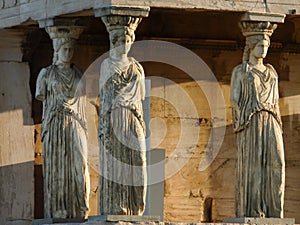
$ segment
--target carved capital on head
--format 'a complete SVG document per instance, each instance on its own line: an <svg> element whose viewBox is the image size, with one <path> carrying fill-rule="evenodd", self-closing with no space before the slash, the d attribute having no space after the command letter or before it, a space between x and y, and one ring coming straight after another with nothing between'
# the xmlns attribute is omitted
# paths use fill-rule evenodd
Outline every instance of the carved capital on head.
<svg viewBox="0 0 300 225"><path fill-rule="evenodd" d="M244 14L243 14L240 21L239 25L244 36L249 37L247 36L260 35L267 35L270 37L273 33L274 31L277 27L277 23L283 23L285 18L284 14L271 13L253 12L248 12Z"/></svg>
<svg viewBox="0 0 300 225"><path fill-rule="evenodd" d="M110 32L113 30L125 28L128 28L134 31L135 31L139 23L141 22L142 18L133 16L124 16L110 15L108 16L104 16L103 15L102 20L104 23L108 32Z"/></svg>
<svg viewBox="0 0 300 225"><path fill-rule="evenodd" d="M58 53L61 47L67 43L74 47L76 41L79 37L83 30L83 27L75 26L47 26L46 28L45 26L46 33L47 32L52 40L53 48L54 52L53 59L53 64L57 63L58 57Z"/></svg>
<svg viewBox="0 0 300 225"><path fill-rule="evenodd" d="M78 39L83 30L83 28L82 27L74 26L48 26L50 27L46 27L45 29L49 35L52 40L57 39L65 38L70 39Z"/></svg>
<svg viewBox="0 0 300 225"><path fill-rule="evenodd" d="M269 22L261 21L263 22L253 21L241 21L239 24L240 27L243 35L246 37L254 35L259 35L261 34L271 36L276 28L277 28L277 24Z"/></svg>

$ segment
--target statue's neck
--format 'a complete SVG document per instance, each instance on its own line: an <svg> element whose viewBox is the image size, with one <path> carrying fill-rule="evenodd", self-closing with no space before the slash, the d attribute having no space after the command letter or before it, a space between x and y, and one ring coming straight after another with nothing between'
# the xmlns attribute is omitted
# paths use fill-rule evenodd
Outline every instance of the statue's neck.
<svg viewBox="0 0 300 225"><path fill-rule="evenodd" d="M123 54L116 51L110 51L110 58L111 58L117 61L124 61L128 60L128 58L127 54Z"/></svg>
<svg viewBox="0 0 300 225"><path fill-rule="evenodd" d="M130 64L130 60L127 55L128 54L110 54L110 58L112 62L116 65L121 68L123 68L129 65Z"/></svg>
<svg viewBox="0 0 300 225"><path fill-rule="evenodd" d="M250 55L249 62L253 65L263 65L263 58L258 58L252 55Z"/></svg>
<svg viewBox="0 0 300 225"><path fill-rule="evenodd" d="M264 72L266 70L266 66L264 66L263 62L263 58L258 58L252 55L251 55L249 59L249 63L255 68L262 72Z"/></svg>
<svg viewBox="0 0 300 225"><path fill-rule="evenodd" d="M58 68L61 69L69 69L71 67L71 63L69 62L63 62L59 61L55 63Z"/></svg>

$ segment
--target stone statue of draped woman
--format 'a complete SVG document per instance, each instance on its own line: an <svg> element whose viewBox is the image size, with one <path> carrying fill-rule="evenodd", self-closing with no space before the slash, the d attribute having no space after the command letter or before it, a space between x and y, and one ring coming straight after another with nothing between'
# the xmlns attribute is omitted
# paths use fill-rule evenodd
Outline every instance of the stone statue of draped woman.
<svg viewBox="0 0 300 225"><path fill-rule="evenodd" d="M88 210L89 184L89 176L87 162L87 145L85 113L85 101L84 90L85 86L81 71L74 65L70 63L73 54L74 40L67 38L54 39L54 63L48 67L41 70L38 76L36 88L36 98L43 102L43 113L41 137L43 144L43 158L44 194L44 218L84 218Z"/></svg>
<svg viewBox="0 0 300 225"><path fill-rule="evenodd" d="M103 215L111 214L118 215L142 215L145 208L146 188L147 186L146 161L145 128L143 118L143 114L142 101L145 96L144 72L142 66L133 58L126 56L134 39L134 30L126 26L120 27L118 26L109 28L111 44L110 57L104 60L101 65L100 78L100 102L99 125L100 157L100 213Z"/></svg>
<svg viewBox="0 0 300 225"><path fill-rule="evenodd" d="M231 101L233 109L233 123L236 140L236 217L272 217L283 218L283 212L285 173L284 151L282 133L282 125L279 108L278 76L274 68L268 64L264 65L263 60L266 56L270 41L267 35L262 34L247 37L244 55L244 63L236 67L233 71L231 81Z"/></svg>

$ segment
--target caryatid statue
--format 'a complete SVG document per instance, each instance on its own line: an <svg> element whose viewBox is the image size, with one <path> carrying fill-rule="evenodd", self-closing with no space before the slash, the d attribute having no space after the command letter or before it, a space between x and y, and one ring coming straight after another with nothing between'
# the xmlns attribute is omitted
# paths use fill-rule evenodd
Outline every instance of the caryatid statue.
<svg viewBox="0 0 300 225"><path fill-rule="evenodd" d="M87 161L87 144L85 112L85 84L83 75L79 68L72 64L71 61L73 54L75 41L79 36L83 28L75 27L60 27L54 26L45 28L53 42L53 47L54 51L53 64L41 70L38 76L36 87L36 99L43 101L43 111L41 137L43 144L43 161L44 193L44 218L86 218L89 207L89 177Z"/></svg>
<svg viewBox="0 0 300 225"><path fill-rule="evenodd" d="M284 150L282 132L282 123L279 108L278 76L274 68L269 64L264 64L262 60L266 57L270 42L270 37L277 25L269 22L254 22L242 21L240 25L244 36L246 37L246 44L243 57L243 63L233 69L231 81L231 102L233 109L233 124L236 140L236 217L268 217L283 218L283 211L285 180L285 167Z"/></svg>
<svg viewBox="0 0 300 225"><path fill-rule="evenodd" d="M100 159L100 214L105 215L111 214L118 215L142 215L145 209L146 189L147 185L146 162L145 127L143 116L143 111L142 102L145 96L144 72L141 64L131 57L127 55L135 38L134 32L141 20L139 17L127 16L119 16L113 15L101 17L108 31L110 40L110 53L109 58L105 59L101 65L100 78L100 102L99 125Z"/></svg>

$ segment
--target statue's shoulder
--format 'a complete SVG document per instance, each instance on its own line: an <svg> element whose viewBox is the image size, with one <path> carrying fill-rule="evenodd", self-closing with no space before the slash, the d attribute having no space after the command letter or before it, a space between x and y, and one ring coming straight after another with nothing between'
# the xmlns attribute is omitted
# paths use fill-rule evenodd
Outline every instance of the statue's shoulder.
<svg viewBox="0 0 300 225"><path fill-rule="evenodd" d="M272 71L275 76L278 77L278 75L274 67L270 64L265 64L266 67L270 69L270 71Z"/></svg>
<svg viewBox="0 0 300 225"><path fill-rule="evenodd" d="M129 57L129 60L133 63L142 68L142 66L135 58L131 57Z"/></svg>
<svg viewBox="0 0 300 225"><path fill-rule="evenodd" d="M54 67L54 65L50 65L50 66L45 67L40 70L38 77L38 79L42 79L48 77L50 73L51 69L52 71Z"/></svg>
<svg viewBox="0 0 300 225"><path fill-rule="evenodd" d="M242 78L244 73L247 69L247 65L248 67L247 63L242 63L244 64L240 64L235 67L234 68L232 72L232 76L231 79L240 79Z"/></svg>
<svg viewBox="0 0 300 225"><path fill-rule="evenodd" d="M135 66L136 64L136 67L142 76L144 76L144 71L143 67L135 58L131 57L130 58L130 59Z"/></svg>
<svg viewBox="0 0 300 225"><path fill-rule="evenodd" d="M246 71L248 67L248 63L243 63L241 64L240 64L235 67L234 68L232 74L241 74Z"/></svg>
<svg viewBox="0 0 300 225"><path fill-rule="evenodd" d="M111 60L108 56L108 58L106 58L102 61L101 66L106 66L110 64L111 64Z"/></svg>
<svg viewBox="0 0 300 225"><path fill-rule="evenodd" d="M105 71L110 67L111 61L110 63L110 58L108 57L109 58L105 58L102 62L100 68L101 66L101 71Z"/></svg>

